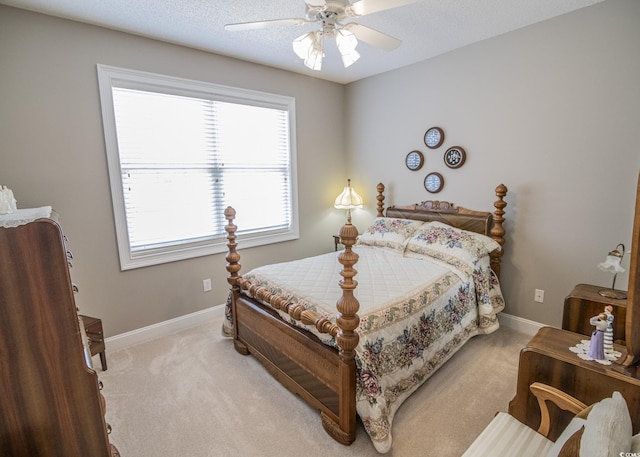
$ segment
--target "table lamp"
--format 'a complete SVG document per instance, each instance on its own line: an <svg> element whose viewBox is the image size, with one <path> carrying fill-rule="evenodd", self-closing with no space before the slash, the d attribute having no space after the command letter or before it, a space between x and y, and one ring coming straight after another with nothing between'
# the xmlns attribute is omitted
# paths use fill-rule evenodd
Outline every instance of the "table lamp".
<svg viewBox="0 0 640 457"><path fill-rule="evenodd" d="M350 179L348 179L348 185L344 189L340 195L336 199L334 205L335 209L347 209L347 223L351 225L351 209L363 207L363 200L351 186L350 183Z"/></svg>
<svg viewBox="0 0 640 457"><path fill-rule="evenodd" d="M616 248L609 252L604 262L598 264L598 268L603 271L614 273L612 287L609 289L602 289L597 292L604 297L616 299L625 299L628 295L624 292L614 290L617 274L625 271L625 269L621 267L621 262L623 258L625 250L625 246L621 243L616 246Z"/></svg>

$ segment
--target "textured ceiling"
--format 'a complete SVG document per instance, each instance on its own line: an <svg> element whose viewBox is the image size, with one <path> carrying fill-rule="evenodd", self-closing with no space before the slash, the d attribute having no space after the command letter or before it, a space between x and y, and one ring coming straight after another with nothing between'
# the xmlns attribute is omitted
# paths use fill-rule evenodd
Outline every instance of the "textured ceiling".
<svg viewBox="0 0 640 457"><path fill-rule="evenodd" d="M351 20L393 36L403 41L400 47L388 53L361 42L357 48L362 57L348 69L343 68L336 47L327 42L322 72L308 70L292 51L292 39L319 27L307 24L237 32L228 32L222 27L228 23L304 17L305 9L304 0L0 0L2 4L75 20L242 59L341 83L347 83L424 60L461 47L597 3L604 0L417 0L415 3L379 12Z"/></svg>

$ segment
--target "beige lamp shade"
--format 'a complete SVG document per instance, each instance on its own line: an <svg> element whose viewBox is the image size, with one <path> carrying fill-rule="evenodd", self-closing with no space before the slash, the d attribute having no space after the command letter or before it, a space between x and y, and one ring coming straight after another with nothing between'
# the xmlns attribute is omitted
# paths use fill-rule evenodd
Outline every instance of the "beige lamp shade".
<svg viewBox="0 0 640 457"><path fill-rule="evenodd" d="M344 189L340 195L336 199L334 205L335 209L344 209L348 210L348 215L347 219L350 224L351 220L351 209L363 207L363 200L361 196L350 186L350 179L348 179L348 185Z"/></svg>

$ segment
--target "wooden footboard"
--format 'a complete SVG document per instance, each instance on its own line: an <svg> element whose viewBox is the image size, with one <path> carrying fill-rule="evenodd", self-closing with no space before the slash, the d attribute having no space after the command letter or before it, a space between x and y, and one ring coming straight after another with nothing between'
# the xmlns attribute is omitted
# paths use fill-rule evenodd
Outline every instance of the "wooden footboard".
<svg viewBox="0 0 640 457"><path fill-rule="evenodd" d="M323 427L334 439L343 444L350 444L355 440L356 424L355 394L356 374L354 354L359 338L355 331L359 323L358 311L359 303L353 294L357 284L353 279L356 273L353 266L358 260L358 255L351 250L358 233L357 228L349 223L340 229L341 242L346 247L337 259L344 267L341 273L343 279L339 283L343 293L337 304L338 315L336 325L308 310L247 281L239 275L240 257L236 250L236 227L233 223L236 211L229 207L224 213L228 223L226 227L229 252L226 258L232 294L232 311L234 323L234 344L237 351L243 354L252 354L264 365L271 374L290 390L303 398L312 406L320 411ZM333 336L336 340L339 350L327 346L316 337L283 321L275 311L255 300L261 300L308 325L314 325L318 331ZM246 289L255 299L243 293Z"/></svg>

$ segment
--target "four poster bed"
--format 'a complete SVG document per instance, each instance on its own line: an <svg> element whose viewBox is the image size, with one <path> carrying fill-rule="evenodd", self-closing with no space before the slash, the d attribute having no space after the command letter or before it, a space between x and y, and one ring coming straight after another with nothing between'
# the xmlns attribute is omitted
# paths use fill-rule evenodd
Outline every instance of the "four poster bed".
<svg viewBox="0 0 640 457"><path fill-rule="evenodd" d="M339 230L344 251L257 268L241 277L236 240L235 211L230 207L226 210L228 241L227 270L231 290L227 304L224 333L233 337L236 350L242 354L252 354L285 386L320 411L323 428L337 441L348 445L355 440L357 412L377 451L386 453L391 447L391 422L400 404L474 335L490 333L498 328L497 315L505 305L498 283L505 232L503 228L506 188L503 184L496 187L495 212L472 211L446 202L428 201L408 206L391 206L384 212L384 185L378 183L377 216L370 227L359 236L355 226L348 223Z"/></svg>

